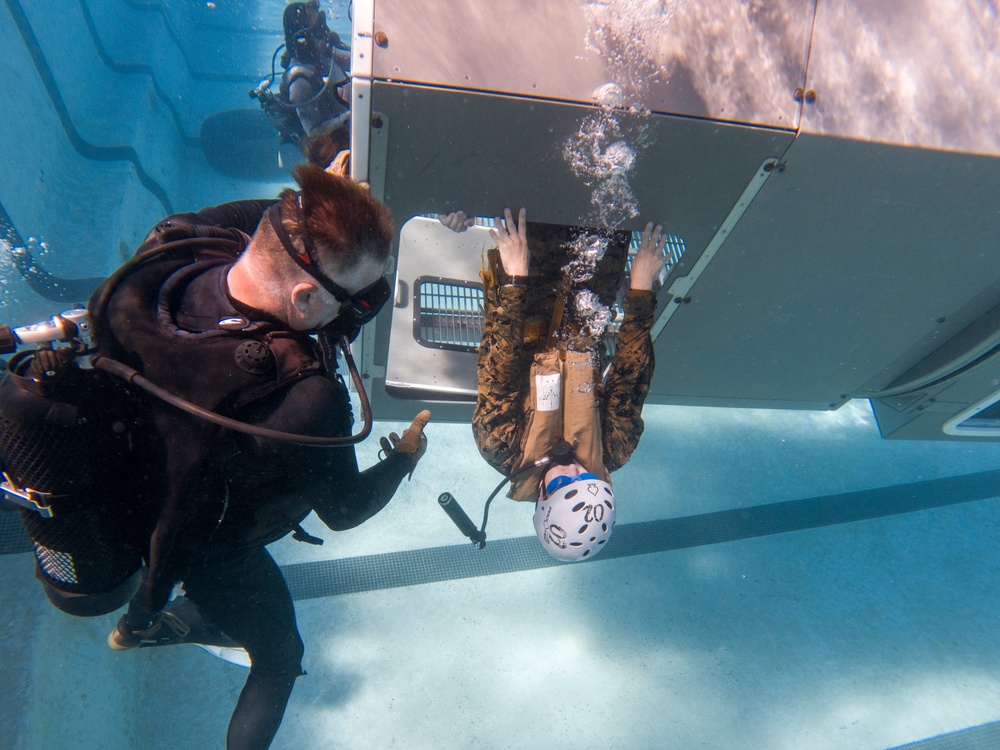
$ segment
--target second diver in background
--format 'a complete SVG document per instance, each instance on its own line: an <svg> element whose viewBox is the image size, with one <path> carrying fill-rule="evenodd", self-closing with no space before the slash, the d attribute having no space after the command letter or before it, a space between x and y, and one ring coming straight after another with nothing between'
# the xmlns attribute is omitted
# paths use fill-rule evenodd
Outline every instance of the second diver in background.
<svg viewBox="0 0 1000 750"><path fill-rule="evenodd" d="M276 75L275 71L249 94L256 99L279 132L281 143L293 143L310 162L325 169L339 152L349 148L350 130L350 48L342 42L338 34L328 27L324 10L320 10L318 0L287 4L283 13L284 47L280 61L283 72L277 94L270 91L270 85Z"/></svg>

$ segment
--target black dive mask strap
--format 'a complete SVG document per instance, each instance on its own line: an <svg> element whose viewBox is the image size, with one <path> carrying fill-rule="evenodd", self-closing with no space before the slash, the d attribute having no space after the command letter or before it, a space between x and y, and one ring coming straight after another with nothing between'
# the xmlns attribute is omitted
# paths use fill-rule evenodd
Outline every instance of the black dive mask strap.
<svg viewBox="0 0 1000 750"><path fill-rule="evenodd" d="M312 245L305 232L304 218L301 209L301 199L299 195L298 200L298 223L305 250L300 252L294 245L291 238L283 224L280 201L267 210L266 215L283 248L292 260L343 305L351 299L351 295L345 290L330 279L318 268L314 260Z"/></svg>
<svg viewBox="0 0 1000 750"><path fill-rule="evenodd" d="M336 299L342 307L337 317L343 316L358 325L363 325L374 318L391 295L391 287L383 275L378 280L353 295L330 279L318 268L312 242L306 230L305 218L301 201L301 194L297 194L297 218L304 249L301 253L295 247L287 231L283 226L280 202L272 206L265 214L282 246L291 259Z"/></svg>

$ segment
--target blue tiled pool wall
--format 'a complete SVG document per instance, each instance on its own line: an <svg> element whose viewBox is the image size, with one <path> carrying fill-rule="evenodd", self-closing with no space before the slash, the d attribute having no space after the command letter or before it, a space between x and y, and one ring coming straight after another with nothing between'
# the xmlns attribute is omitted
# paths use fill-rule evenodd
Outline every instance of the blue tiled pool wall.
<svg viewBox="0 0 1000 750"><path fill-rule="evenodd" d="M4 122L0 132L0 203L23 239L33 245L42 241L49 249L39 259L49 271L67 278L106 276L120 263L125 252L133 250L151 226L166 214L242 198L272 196L285 183L242 180L219 173L208 166L199 143L202 119L218 111L259 108L247 94L270 69L272 55L281 40L281 0L235 2L113 0L4 0L0 5L0 45L3 49ZM61 306L38 298L3 264L5 314L28 318L57 311ZM332 25L349 38L347 12L329 19Z"/></svg>

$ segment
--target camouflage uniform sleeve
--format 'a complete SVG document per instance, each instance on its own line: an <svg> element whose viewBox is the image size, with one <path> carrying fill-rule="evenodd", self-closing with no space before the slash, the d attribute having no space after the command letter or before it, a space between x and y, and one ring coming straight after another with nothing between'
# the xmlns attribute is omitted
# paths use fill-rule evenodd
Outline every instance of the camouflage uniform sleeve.
<svg viewBox="0 0 1000 750"><path fill-rule="evenodd" d="M602 437L605 468L611 473L628 462L639 441L644 428L641 411L648 392L654 368L654 354L650 334L655 306L655 295L649 291L630 290L625 301L625 319L618 333L616 349L607 378L601 388L601 403Z"/></svg>
<svg viewBox="0 0 1000 750"><path fill-rule="evenodd" d="M529 365L524 345L524 331L526 290L520 287L495 285L486 290L483 335L478 354L478 396L472 423L474 437L482 457L500 472L509 475L514 469L519 459L520 443L524 423L522 382Z"/></svg>

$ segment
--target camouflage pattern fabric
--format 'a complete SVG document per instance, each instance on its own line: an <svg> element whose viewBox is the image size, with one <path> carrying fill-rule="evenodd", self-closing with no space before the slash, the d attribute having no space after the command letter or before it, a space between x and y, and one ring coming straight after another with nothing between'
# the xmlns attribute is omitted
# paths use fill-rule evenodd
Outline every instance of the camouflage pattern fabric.
<svg viewBox="0 0 1000 750"><path fill-rule="evenodd" d="M624 300L625 319L617 335L617 345L606 380L599 387L599 401L601 405L602 435L605 468L611 473L627 463L638 444L644 428L641 412L648 393L655 363L653 347L649 332L652 325L655 306L654 292L631 290Z"/></svg>
<svg viewBox="0 0 1000 750"><path fill-rule="evenodd" d="M478 356L478 396L472 424L474 437L481 454L489 464L505 475L509 475L519 461L519 447L528 416L525 406L525 393L530 393L528 379L532 357L525 348L524 335L526 289L521 287L502 286L495 284L488 288L485 295L484 328Z"/></svg>
<svg viewBox="0 0 1000 750"><path fill-rule="evenodd" d="M556 294L573 292L572 286L560 281L560 263L565 264L565 235L540 233L529 223L529 288L505 286L497 252L492 249L482 276L485 289L483 334L478 357L478 396L472 424L474 437L483 459L506 476L520 463L519 448L530 413L530 367L533 355L546 347L548 324ZM654 366L654 355L650 335L656 298L652 292L629 291L624 300L625 319L617 335L617 343L605 381L597 385L601 416L604 463L609 473L628 462L645 427L640 413L648 392ZM614 301L623 275L624 259L628 249L627 236L614 238L588 285L605 305ZM597 348L601 341L579 336L579 322L567 315L556 339L556 345L574 349ZM533 236L542 235L542 242L533 242Z"/></svg>

